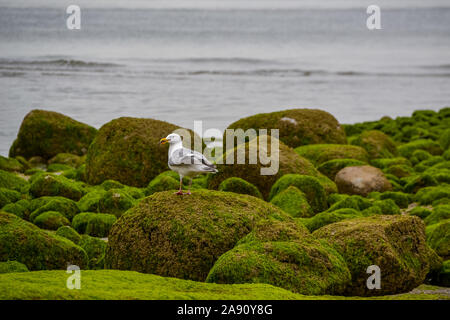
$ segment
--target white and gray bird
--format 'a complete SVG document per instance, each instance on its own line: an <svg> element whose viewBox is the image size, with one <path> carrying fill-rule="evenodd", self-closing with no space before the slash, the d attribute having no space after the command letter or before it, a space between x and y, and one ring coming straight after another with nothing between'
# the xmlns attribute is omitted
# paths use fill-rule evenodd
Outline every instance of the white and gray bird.
<svg viewBox="0 0 450 320"><path fill-rule="evenodd" d="M160 144L169 143L168 158L168 165L171 170L178 173L180 177L180 188L176 194L181 195L183 194L182 189L182 180L184 176L190 178L189 187L187 194L191 194L190 190L192 182L192 178L197 175L203 173L217 173L218 171L215 165L208 160L204 155L199 152L188 149L183 147L181 138L178 134L172 133L167 136L168 137L160 139Z"/></svg>

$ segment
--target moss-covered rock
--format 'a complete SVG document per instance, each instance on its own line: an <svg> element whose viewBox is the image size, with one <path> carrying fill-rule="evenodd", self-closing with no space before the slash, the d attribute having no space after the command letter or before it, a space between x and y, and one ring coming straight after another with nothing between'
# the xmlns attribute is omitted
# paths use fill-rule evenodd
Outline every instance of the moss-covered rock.
<svg viewBox="0 0 450 320"><path fill-rule="evenodd" d="M445 259L445 260L450 259L450 219L446 219L434 224L427 226L426 230L427 242L432 249L434 249L437 254Z"/></svg>
<svg viewBox="0 0 450 320"><path fill-rule="evenodd" d="M62 164L67 165L71 167L77 168L83 163L85 159L84 158L74 154L66 153L59 153L48 161L48 165L55 164Z"/></svg>
<svg viewBox="0 0 450 320"><path fill-rule="evenodd" d="M40 156L47 160L55 156L60 153L69 153L77 155L85 155L90 144L94 138L97 132L95 128L79 122L59 113L41 110L33 110L24 117L17 137L10 149L9 154L10 157L22 156L28 159L34 156Z"/></svg>
<svg viewBox="0 0 450 320"><path fill-rule="evenodd" d="M129 270L194 280L204 281L210 269L221 254L233 248L239 240L250 232L259 220L271 217L283 221L292 221L291 217L278 208L254 197L232 193L207 190L198 190L190 196L182 197L175 195L170 191L156 193L144 199L137 205L116 221L110 231L106 259L106 268Z"/></svg>
<svg viewBox="0 0 450 320"><path fill-rule="evenodd" d="M58 212L54 211L48 211L43 213L42 213L36 217L33 221L33 223L42 229L55 230L56 230L62 226L66 226L70 225L70 222L65 216Z"/></svg>
<svg viewBox="0 0 450 320"><path fill-rule="evenodd" d="M450 260L447 260L443 262L442 266L443 267L433 274L433 278L431 283L437 285L446 287L450 287Z"/></svg>
<svg viewBox="0 0 450 320"><path fill-rule="evenodd" d="M450 205L439 205L434 208L432 213L427 216L424 220L425 224L427 225L431 225L439 222L443 220L450 219Z"/></svg>
<svg viewBox="0 0 450 320"><path fill-rule="evenodd" d="M341 170L336 174L335 181L338 188L339 192L352 195L360 195L365 196L374 191L382 192L392 190L392 185L380 169L366 165L364 166L355 166L347 167Z"/></svg>
<svg viewBox="0 0 450 320"><path fill-rule="evenodd" d="M450 145L450 129L446 129L448 130L443 131L439 139L439 143L440 143L442 149L445 150L449 149Z"/></svg>
<svg viewBox="0 0 450 320"><path fill-rule="evenodd" d="M112 226L117 219L115 215L109 214L99 213L85 212L81 213L74 218L72 222L72 225L78 232L86 234L97 237L107 237Z"/></svg>
<svg viewBox="0 0 450 320"><path fill-rule="evenodd" d="M166 175L162 176L158 176L151 181L150 182L145 191L145 193L147 196L151 195L156 192L158 192L170 190L178 190L179 188L179 181L170 176Z"/></svg>
<svg viewBox="0 0 450 320"><path fill-rule="evenodd" d="M359 146L365 149L369 155L370 159L381 158L391 158L397 156L397 149L395 143L391 140L389 136L380 131L376 130L368 130L370 131L365 131L360 134L359 137L352 141L352 144Z"/></svg>
<svg viewBox="0 0 450 320"><path fill-rule="evenodd" d="M323 163L331 160L340 159L351 159L358 160L366 163L369 159L368 153L361 147L352 145L332 144L312 144L310 145L305 145L295 148L295 151L301 156L308 159L310 161L315 165L318 166Z"/></svg>
<svg viewBox="0 0 450 320"><path fill-rule="evenodd" d="M319 212L323 211L327 209L327 204L326 193L324 189L320 183L315 177L303 175L293 174L287 174L278 179L271 189L269 196L270 200L290 186L294 186L304 193L309 204L314 212Z"/></svg>
<svg viewBox="0 0 450 320"><path fill-rule="evenodd" d="M405 180L406 183L404 187L404 191L408 193L417 193L421 188L433 186L437 186L438 182L435 177L427 173L412 176Z"/></svg>
<svg viewBox="0 0 450 320"><path fill-rule="evenodd" d="M314 211L309 204L306 195L296 187L293 184L280 192L271 199L270 203L271 203L280 208L294 217L304 217L302 218L310 217L314 215Z"/></svg>
<svg viewBox="0 0 450 320"><path fill-rule="evenodd" d="M14 203L10 203L1 208L2 211L14 214L19 217L28 221L30 213L29 206L29 201L25 199L22 199Z"/></svg>
<svg viewBox="0 0 450 320"><path fill-rule="evenodd" d="M105 180L101 185L101 186L104 190L108 191L111 189L121 189L125 187L123 184L117 181L113 180Z"/></svg>
<svg viewBox="0 0 450 320"><path fill-rule="evenodd" d="M52 174L41 174L31 183L29 191L33 197L52 196L59 196L68 198L77 201L86 193L82 186L78 183L64 177Z"/></svg>
<svg viewBox="0 0 450 320"><path fill-rule="evenodd" d="M6 188L18 191L21 191L23 187L25 187L28 183L26 180L20 177L13 173L2 170L0 170L0 188Z"/></svg>
<svg viewBox="0 0 450 320"><path fill-rule="evenodd" d="M384 215L346 220L323 227L313 233L316 238L327 240L344 258L350 270L352 277L351 284L347 286L345 294L350 295L368 296L406 292L411 290L423 282L428 272L439 260L435 253L426 245L424 224L420 218L409 216L389 216ZM371 290L367 288L366 283L368 277L367 268L372 265L377 265L381 271L381 289Z"/></svg>
<svg viewBox="0 0 450 320"><path fill-rule="evenodd" d="M208 189L217 189L221 182L226 179L232 177L238 177L243 179L256 186L266 200L268 198L270 189L277 179L284 175L289 173L316 176L321 175L308 160L298 155L294 150L279 142L279 149L272 154L270 151L272 147L272 138L269 136L264 136L262 140L267 139L267 146L263 143L259 143L260 137L244 144L240 144L233 149L229 151L222 156L222 163L217 166L219 173L208 175ZM270 170L270 165L262 165L260 161L255 164L250 164L249 157L249 145L254 146L257 152L258 160L262 154L269 155L274 159L278 159L278 167L273 166ZM237 154L245 151L245 164L237 164ZM225 159L231 159L234 155L234 165ZM261 169L265 168L270 172L262 174Z"/></svg>
<svg viewBox="0 0 450 320"><path fill-rule="evenodd" d="M111 189L102 195L98 203L98 212L115 214L115 216L119 217L126 211L132 207L136 204L136 200L123 189Z"/></svg>
<svg viewBox="0 0 450 320"><path fill-rule="evenodd" d="M5 206L5 205L13 203L17 201L21 198L21 194L19 192L12 190L4 188L0 188L0 208Z"/></svg>
<svg viewBox="0 0 450 320"><path fill-rule="evenodd" d="M334 181L336 174L342 169L346 167L353 166L361 166L366 164L365 162L357 160L351 159L337 159L333 160L327 161L318 166L319 171L330 179Z"/></svg>
<svg viewBox="0 0 450 320"><path fill-rule="evenodd" d="M279 139L288 146L294 148L302 145L315 144L346 144L346 139L345 132L340 126L337 120L329 113L321 110L313 109L292 109L276 112L259 114L241 119L229 125L227 129L241 129L245 131L249 129L255 129L257 134L259 129L279 129Z"/></svg>
<svg viewBox="0 0 450 320"><path fill-rule="evenodd" d="M284 288L297 293L317 295L328 293L341 293L350 280L350 274L342 257L324 241L320 242L309 237L300 240L264 242L254 241L241 244L235 247L221 256L214 265L207 277L206 282L223 283L265 283Z"/></svg>
<svg viewBox="0 0 450 320"><path fill-rule="evenodd" d="M364 214L354 209L348 208L344 208L333 211L325 211L317 214L313 217L309 218L301 219L301 222L307 227L310 232L312 232L326 225L341 221L346 219L350 219L364 217Z"/></svg>
<svg viewBox="0 0 450 320"><path fill-rule="evenodd" d="M54 164L49 165L47 168L47 172L53 173L58 172L63 172L71 170L75 169L74 168L70 166L63 164L54 163Z"/></svg>
<svg viewBox="0 0 450 320"><path fill-rule="evenodd" d="M378 168L383 169L396 165L401 165L412 166L411 162L407 159L402 157L397 157L393 158L387 158L371 159L370 164Z"/></svg>
<svg viewBox="0 0 450 320"><path fill-rule="evenodd" d="M412 215L420 217L422 219L424 219L432 213L433 212L429 209L425 207L420 206L416 206L410 211L409 212L410 215Z"/></svg>
<svg viewBox="0 0 450 320"><path fill-rule="evenodd" d="M424 150L428 152L432 155L440 155L444 152L443 151L438 143L432 140L428 139L419 139L421 140L416 140L399 146L398 151L401 156L406 158L410 158L416 150Z"/></svg>
<svg viewBox="0 0 450 320"><path fill-rule="evenodd" d="M112 179L129 186L142 187L147 186L150 181L160 173L167 170L167 148L158 144L159 140L180 128L180 127L160 120L122 117L106 124L101 127L96 138L92 143L89 149L86 161L86 175L87 181L91 184L99 184L108 179ZM194 139L191 140L193 144L185 147L193 148ZM192 131L190 136L193 137Z"/></svg>
<svg viewBox="0 0 450 320"><path fill-rule="evenodd" d="M405 165L393 165L383 170L386 174L390 174L396 176L394 177L400 178L407 177L413 175L415 172L413 168L409 166Z"/></svg>
<svg viewBox="0 0 450 320"><path fill-rule="evenodd" d="M257 187L241 178L235 177L230 177L232 178L228 178L221 182L218 188L219 191L239 193L240 194L247 194L262 199L262 196Z"/></svg>
<svg viewBox="0 0 450 320"><path fill-rule="evenodd" d="M58 228L55 234L59 236L63 237L70 240L76 244L78 244L81 239L81 235L71 227L69 226L62 226Z"/></svg>
<svg viewBox="0 0 450 320"><path fill-rule="evenodd" d="M431 187L426 187L421 189L416 193L415 197L415 201L419 202L419 203L424 205L433 204L433 206L436 201L443 199L448 198L446 199L450 198L450 185L443 185Z"/></svg>
<svg viewBox="0 0 450 320"><path fill-rule="evenodd" d="M78 266L82 269L87 266L88 262L87 256L84 250L77 246L72 242L64 238L54 235L47 231L39 229L37 226L23 220L12 214L0 212L0 261L15 260L25 264L29 270L60 269L66 269L68 264L73 264Z"/></svg>
<svg viewBox="0 0 450 320"><path fill-rule="evenodd" d="M45 212L52 211L56 211L60 213L67 219L71 221L76 214L80 212L78 208L77 203L70 199L62 197L45 197L39 198L33 200L29 208L37 208L32 211L28 219L33 222L36 217Z"/></svg>
<svg viewBox="0 0 450 320"><path fill-rule="evenodd" d="M100 209L99 204L101 199L105 196L106 192L107 191L100 189L101 190L96 189L98 190L94 190L90 191L83 196L77 203L80 212L100 212Z"/></svg>
<svg viewBox="0 0 450 320"><path fill-rule="evenodd" d="M4 262L0 262L0 274L7 273L27 272L29 272L28 268L23 264L17 261L6 261Z"/></svg>
<svg viewBox="0 0 450 320"><path fill-rule="evenodd" d="M393 200L398 207L403 208L407 208L412 199L411 196L402 192L386 191L387 192L379 193L375 193L369 194L369 197L380 200L391 199Z"/></svg>
<svg viewBox="0 0 450 320"><path fill-rule="evenodd" d="M88 235L83 235L79 242L79 246L83 248L87 254L89 258L89 269L104 269L104 262L106 246L107 246L106 242L98 238L92 237Z"/></svg>
<svg viewBox="0 0 450 320"><path fill-rule="evenodd" d="M327 211L330 212L345 208L356 209L354 210L360 211L364 210L372 206L372 201L363 197L358 195L354 195L350 196L345 195L345 197L341 197L334 202Z"/></svg>
<svg viewBox="0 0 450 320"><path fill-rule="evenodd" d="M16 172L22 172L24 171L24 167L23 164L16 159L14 158L8 158L1 156L0 157L0 170Z"/></svg>

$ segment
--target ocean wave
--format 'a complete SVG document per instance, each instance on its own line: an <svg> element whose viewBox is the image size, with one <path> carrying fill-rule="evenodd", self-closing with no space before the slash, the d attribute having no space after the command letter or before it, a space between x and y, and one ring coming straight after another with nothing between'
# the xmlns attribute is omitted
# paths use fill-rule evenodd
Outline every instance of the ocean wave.
<svg viewBox="0 0 450 320"><path fill-rule="evenodd" d="M0 66L53 66L76 67L81 67L85 68L94 67L114 67L121 66L118 64L111 63L93 62L80 60L70 59L62 59L40 60L20 60L0 59Z"/></svg>

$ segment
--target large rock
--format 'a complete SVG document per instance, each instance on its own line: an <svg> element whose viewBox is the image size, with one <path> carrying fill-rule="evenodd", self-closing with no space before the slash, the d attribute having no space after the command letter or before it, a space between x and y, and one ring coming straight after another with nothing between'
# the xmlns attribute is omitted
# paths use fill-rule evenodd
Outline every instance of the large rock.
<svg viewBox="0 0 450 320"><path fill-rule="evenodd" d="M251 196L232 193L207 190L198 190L189 196L180 196L174 195L173 191L158 192L144 199L115 222L110 231L107 251L105 260L107 268L130 270L199 281L205 281L209 271L221 254L233 248L238 241L249 233L257 222L264 218L273 217L282 221L293 221L290 216L277 207Z"/></svg>
<svg viewBox="0 0 450 320"><path fill-rule="evenodd" d="M36 226L19 218L11 213L0 212L0 261L14 260L25 264L29 270L66 269L69 264L73 264L78 266L83 270L88 264L88 258L85 251L67 239L54 235L51 233L40 229Z"/></svg>
<svg viewBox="0 0 450 320"><path fill-rule="evenodd" d="M368 153L362 147L351 145L327 144L312 144L298 147L294 149L299 155L306 158L310 161L317 166L323 163L331 160L340 159L352 159L359 160L364 162L368 162L369 158Z"/></svg>
<svg viewBox="0 0 450 320"><path fill-rule="evenodd" d="M352 275L352 280L345 293L347 295L367 296L393 294L409 291L421 284L430 270L438 267L441 263L439 258L433 250L428 247L426 243L424 224L419 217L405 216L392 216L382 215L363 218L350 219L328 225L317 230L312 234L318 239L327 240L345 259ZM369 276L367 268L373 265L379 266L381 273L381 289L367 289L366 282Z"/></svg>
<svg viewBox="0 0 450 320"><path fill-rule="evenodd" d="M254 129L257 131L260 129L267 129L269 133L271 129L279 129L279 139L285 144L293 148L303 145L324 143L333 144L347 144L345 131L341 127L336 119L330 113L317 109L292 109L276 112L259 114L244 118L237 121L228 126L228 129L242 129L245 131L248 129Z"/></svg>
<svg viewBox="0 0 450 320"><path fill-rule="evenodd" d="M335 182L338 188L339 192L352 195L358 195L367 196L371 192L377 191L382 192L392 190L392 185L380 169L367 165L365 166L356 166L346 167L338 172L335 178Z"/></svg>
<svg viewBox="0 0 450 320"><path fill-rule="evenodd" d="M363 131L356 139L352 141L352 144L360 146L365 149L368 153L371 159L378 158L391 158L397 155L397 149L395 143L391 140L389 136L382 132L377 130Z"/></svg>
<svg viewBox="0 0 450 320"><path fill-rule="evenodd" d="M87 182L91 184L99 184L106 180L110 179L118 181L129 186L146 187L150 181L163 171L167 170L167 155L168 147L158 145L160 139L181 128L175 125L162 121L151 119L121 117L110 122L102 126L99 131L97 136L91 145L89 149L86 161L86 174ZM193 148L193 144L186 147Z"/></svg>
<svg viewBox="0 0 450 320"><path fill-rule="evenodd" d="M31 110L25 117L22 123L17 137L10 149L9 156L11 157L22 156L28 159L34 156L40 156L47 160L55 156L59 153L69 153L77 155L85 155L90 144L94 138L97 132L95 128L77 121L60 113L50 111L38 110Z"/></svg>
<svg viewBox="0 0 450 320"><path fill-rule="evenodd" d="M219 185L226 179L232 177L239 177L256 186L261 193L264 199L268 199L269 193L272 186L283 174L294 173L305 175L316 176L321 175L308 160L300 156L291 148L279 141L279 149L273 154L271 154L272 140L271 136L262 136L262 139L267 138L267 147L260 143L260 137L256 138L258 142L257 154L259 159L261 151L265 155L269 154L274 159L278 158L278 167L274 166L277 170L273 170L272 174L262 175L261 168L270 168L270 165L264 165L258 160L256 164L249 164L249 145L255 142L255 140L237 146L223 155L222 159L222 163L217 166L219 172L213 175L208 175L208 189L218 189ZM240 152L245 152L245 164L238 164L236 155ZM230 155L234 151L234 164L230 164L226 160Z"/></svg>

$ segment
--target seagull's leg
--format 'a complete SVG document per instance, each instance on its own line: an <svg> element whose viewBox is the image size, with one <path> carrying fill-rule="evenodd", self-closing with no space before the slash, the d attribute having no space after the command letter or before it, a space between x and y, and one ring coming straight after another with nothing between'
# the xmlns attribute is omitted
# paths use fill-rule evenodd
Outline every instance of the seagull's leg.
<svg viewBox="0 0 450 320"><path fill-rule="evenodd" d="M192 178L191 178L189 183L188 192L184 194L190 195L191 193L190 189L191 189L192 182Z"/></svg>
<svg viewBox="0 0 450 320"><path fill-rule="evenodd" d="M180 195L183 195L182 188L182 181L183 177L184 176L180 175L180 184L179 191L174 194Z"/></svg>

